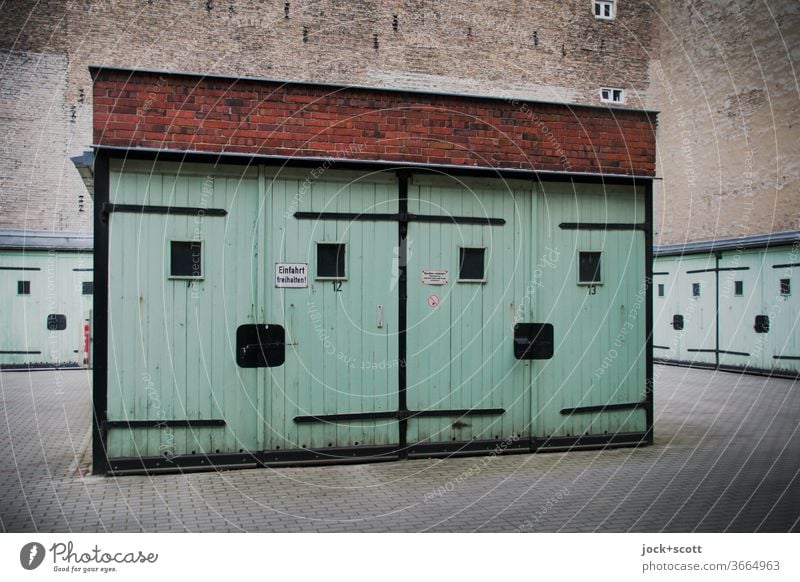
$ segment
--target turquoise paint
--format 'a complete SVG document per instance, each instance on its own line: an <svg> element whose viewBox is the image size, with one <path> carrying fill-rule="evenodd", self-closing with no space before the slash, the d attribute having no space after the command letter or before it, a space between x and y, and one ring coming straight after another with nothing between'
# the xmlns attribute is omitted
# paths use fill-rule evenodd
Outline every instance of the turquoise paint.
<svg viewBox="0 0 800 582"><path fill-rule="evenodd" d="M295 423L295 416L396 410L398 406L398 239L396 223L368 221L297 220L296 211L397 213L398 182L395 174L308 170L122 162L111 164L111 202L227 209L227 217L110 214L109 420L225 419L226 427L109 429L109 457L144 456L397 444L398 420L365 420L331 423ZM504 218L504 226L411 223L409 230L407 399L410 410L504 408L503 415L410 419L408 443L441 442L645 431L644 410L561 415L561 408L641 401L645 390L644 315L644 232L560 230L560 222L644 222L644 191L635 188L414 176L409 183L409 212ZM286 328L286 364L276 368L244 369L235 365L235 330L244 323L276 323ZM555 326L556 353L550 361L517 361L512 348L514 322L549 322ZM169 240L202 240L204 273L198 282L168 278ZM316 276L317 242L346 244L346 280L330 281ZM457 282L459 246L486 248L486 281ZM577 283L577 252L582 250L602 251L603 283L592 288ZM308 263L309 287L291 290L274 286L275 263ZM447 269L447 285L423 284L422 269ZM432 308L428 296L438 295L439 304Z"/></svg>
<svg viewBox="0 0 800 582"><path fill-rule="evenodd" d="M764 249L749 249L722 251L719 258L719 287L714 273L686 273L693 270L715 268L716 260L713 253L660 257L654 261L654 271L669 273L655 278L670 290L665 298L654 297L655 345L669 346L669 350L655 350L655 357L666 360L693 364L716 365L714 353L690 351L699 347L708 350L716 350L716 294L719 293L719 365L723 367L791 374L800 373L800 303L796 285L800 284L800 268L794 265L800 261L800 254L795 247L786 246ZM756 315L768 315L770 322L770 333L755 333L754 324ZM687 325L682 332L673 330L669 323L675 313L683 314ZM780 291L780 279L791 279L792 293L784 296ZM701 298L693 297L691 284L701 281ZM742 281L742 295L736 295L736 281Z"/></svg>
<svg viewBox="0 0 800 582"><path fill-rule="evenodd" d="M0 352L20 351L39 353L19 354L0 353L0 365L57 365L84 366L84 324L90 322L92 295L83 295L82 290L83 282L93 282L92 254L66 251L20 251L0 250L0 267L24 268L28 270L12 270L0 269L0 297L2 301L3 324L0 328ZM47 330L47 314L61 314L66 316L66 330ZM19 295L18 289L18 281L30 281L30 295Z"/></svg>

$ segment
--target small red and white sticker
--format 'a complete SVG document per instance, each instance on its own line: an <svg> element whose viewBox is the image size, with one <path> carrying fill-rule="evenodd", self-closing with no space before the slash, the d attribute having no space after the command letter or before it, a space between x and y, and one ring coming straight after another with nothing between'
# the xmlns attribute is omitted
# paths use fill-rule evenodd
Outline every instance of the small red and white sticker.
<svg viewBox="0 0 800 582"><path fill-rule="evenodd" d="M435 308L440 304L440 300L439 296L435 294L432 294L428 296L427 301L429 305L431 308Z"/></svg>

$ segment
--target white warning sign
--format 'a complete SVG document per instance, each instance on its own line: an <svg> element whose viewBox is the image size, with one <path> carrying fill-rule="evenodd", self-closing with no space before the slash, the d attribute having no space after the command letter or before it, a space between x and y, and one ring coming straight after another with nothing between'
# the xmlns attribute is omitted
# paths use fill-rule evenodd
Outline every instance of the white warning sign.
<svg viewBox="0 0 800 582"><path fill-rule="evenodd" d="M304 263L276 263L275 268L275 287L280 288L304 288L308 287L308 264Z"/></svg>
<svg viewBox="0 0 800 582"><path fill-rule="evenodd" d="M446 285L448 282L448 270L424 269L422 271L422 283L425 285Z"/></svg>

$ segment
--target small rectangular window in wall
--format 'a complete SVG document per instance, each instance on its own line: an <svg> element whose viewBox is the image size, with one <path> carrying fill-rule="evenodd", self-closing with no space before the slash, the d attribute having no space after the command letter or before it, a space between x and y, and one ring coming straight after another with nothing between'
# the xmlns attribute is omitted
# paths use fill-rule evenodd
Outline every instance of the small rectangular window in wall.
<svg viewBox="0 0 800 582"><path fill-rule="evenodd" d="M743 296L743 281L738 280L734 282L734 295L737 296Z"/></svg>
<svg viewBox="0 0 800 582"><path fill-rule="evenodd" d="M174 278L189 279L198 279L202 278L202 241L170 241L170 277Z"/></svg>
<svg viewBox="0 0 800 582"><path fill-rule="evenodd" d="M93 295L93 281L86 281L82 283L82 294L85 295Z"/></svg>
<svg viewBox="0 0 800 582"><path fill-rule="evenodd" d="M30 295L30 281L18 281L18 295Z"/></svg>
<svg viewBox="0 0 800 582"><path fill-rule="evenodd" d="M665 293L665 285L663 284L658 284L658 296L660 297L664 297Z"/></svg>
<svg viewBox="0 0 800 582"><path fill-rule="evenodd" d="M66 320L66 316L62 314L49 314L47 317L47 330L54 331L58 331L65 330L67 324Z"/></svg>
<svg viewBox="0 0 800 582"><path fill-rule="evenodd" d="M579 261L578 284L588 284L592 285L601 283L601 252L597 251L579 251Z"/></svg>
<svg viewBox="0 0 800 582"><path fill-rule="evenodd" d="M692 283L692 296L695 297L700 297L700 283Z"/></svg>
<svg viewBox="0 0 800 582"><path fill-rule="evenodd" d="M780 279L780 295L791 295L791 284L790 279Z"/></svg>
<svg viewBox="0 0 800 582"><path fill-rule="evenodd" d="M317 270L316 277L324 279L346 279L345 261L346 245L343 243L317 243Z"/></svg>
<svg viewBox="0 0 800 582"><path fill-rule="evenodd" d="M620 88L603 87L600 91L601 101L609 103L624 103L625 99L624 90Z"/></svg>
<svg viewBox="0 0 800 582"><path fill-rule="evenodd" d="M459 282L485 282L485 248L465 248L459 248Z"/></svg>
<svg viewBox="0 0 800 582"><path fill-rule="evenodd" d="M593 0L593 10L595 18L600 19L613 19L615 16L615 4L614 0Z"/></svg>

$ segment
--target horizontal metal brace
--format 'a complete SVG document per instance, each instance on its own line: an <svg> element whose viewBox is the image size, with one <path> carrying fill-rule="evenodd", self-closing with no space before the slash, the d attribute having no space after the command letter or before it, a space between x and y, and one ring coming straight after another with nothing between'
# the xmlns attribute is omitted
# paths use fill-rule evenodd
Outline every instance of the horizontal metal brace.
<svg viewBox="0 0 800 582"><path fill-rule="evenodd" d="M506 409L498 408L492 409L456 409L413 411L382 411L358 413L351 413L320 415L298 416L293 419L297 423L322 422L332 423L337 422L384 419L406 420L419 417L473 416L484 415L503 415Z"/></svg>
<svg viewBox="0 0 800 582"><path fill-rule="evenodd" d="M644 223L601 223L579 222L573 223L569 222L559 223L559 228L566 230L603 230L607 231L612 230L620 231L635 230L639 230L646 231L648 226Z"/></svg>
<svg viewBox="0 0 800 582"><path fill-rule="evenodd" d="M687 352L698 353L717 353L727 355L750 356L749 353L734 351L723 350L711 349L691 349L687 348Z"/></svg>
<svg viewBox="0 0 800 582"><path fill-rule="evenodd" d="M687 274L691 274L709 272L737 271L749 270L751 268L746 266L744 267L728 267L712 268L704 269L690 270L686 271Z"/></svg>
<svg viewBox="0 0 800 582"><path fill-rule="evenodd" d="M560 410L560 414L565 415L570 415L576 413L583 413L606 412L621 410L628 410L640 408L646 408L649 404L645 401L639 401L641 402L622 403L585 406L581 407L567 408Z"/></svg>
<svg viewBox="0 0 800 582"><path fill-rule="evenodd" d="M777 269L781 268L785 268L800 267L800 263L792 263L773 265L772 268Z"/></svg>
<svg viewBox="0 0 800 582"><path fill-rule="evenodd" d="M501 218L427 215L404 213L357 213L335 212L303 212L297 211L293 216L298 219L329 220L358 221L378 221L411 222L440 223L489 225L504 225L506 221Z"/></svg>
<svg viewBox="0 0 800 582"><path fill-rule="evenodd" d="M175 427L185 427L189 428L215 426L226 426L225 419L172 419L170 420L108 420L103 423L103 429L118 428L152 428Z"/></svg>
<svg viewBox="0 0 800 582"><path fill-rule="evenodd" d="M39 271L42 269L39 267L19 267L13 266L9 267L5 266L0 266L0 271Z"/></svg>
<svg viewBox="0 0 800 582"><path fill-rule="evenodd" d="M147 205L106 203L103 207L103 212L106 214L114 212L144 214L186 215L199 216L207 216L214 217L227 215L227 210L216 208L190 207L169 206Z"/></svg>

